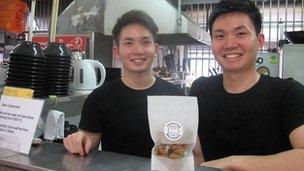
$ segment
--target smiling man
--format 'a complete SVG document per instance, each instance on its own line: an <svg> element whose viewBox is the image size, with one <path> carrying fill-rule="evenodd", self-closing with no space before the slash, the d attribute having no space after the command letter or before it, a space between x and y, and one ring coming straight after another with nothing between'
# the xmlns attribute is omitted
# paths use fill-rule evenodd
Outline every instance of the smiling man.
<svg viewBox="0 0 304 171"><path fill-rule="evenodd" d="M158 46L155 42L155 37L158 29L152 18L144 12L136 10L132 10L124 14L118 20L112 31L114 38L116 44L113 49L114 56L120 60L122 64L123 74L121 78L107 82L102 86L94 90L88 97L83 107L79 131L70 135L64 139L64 144L69 152L83 156L96 146L101 142L102 150L146 157L151 157L151 150L154 144L151 138L149 128L147 112L147 95L184 95L181 89L177 88L172 84L153 76L151 66L158 50Z"/></svg>
<svg viewBox="0 0 304 171"><path fill-rule="evenodd" d="M264 44L264 37L261 33L261 15L258 9L252 1L248 0L222 0L215 5L210 16L209 25L210 32L212 39L212 48L215 58L221 66L223 73L218 76L212 76L208 78L199 78L192 85L190 95L198 97L199 109L199 136L203 153L205 160L201 165L230 170L303 170L304 165L304 87L300 83L290 79L273 78L268 76L261 75L256 72L255 64L257 52Z"/></svg>

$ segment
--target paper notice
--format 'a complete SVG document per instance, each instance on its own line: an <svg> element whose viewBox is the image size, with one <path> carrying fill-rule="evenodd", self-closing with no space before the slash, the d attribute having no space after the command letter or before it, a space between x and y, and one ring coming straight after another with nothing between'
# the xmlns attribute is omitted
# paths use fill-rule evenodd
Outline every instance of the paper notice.
<svg viewBox="0 0 304 171"><path fill-rule="evenodd" d="M0 105L0 147L23 153L28 154L30 149L32 140L35 132L36 127L44 102L43 100L37 100L15 97L5 96L1 96Z"/></svg>

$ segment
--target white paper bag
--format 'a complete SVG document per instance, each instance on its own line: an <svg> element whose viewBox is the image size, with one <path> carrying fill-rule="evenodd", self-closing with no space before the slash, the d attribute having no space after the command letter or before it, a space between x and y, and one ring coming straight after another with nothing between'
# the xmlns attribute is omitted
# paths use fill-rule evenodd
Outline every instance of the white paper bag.
<svg viewBox="0 0 304 171"><path fill-rule="evenodd" d="M198 112L197 99L196 97L176 96L148 96L148 116L149 120L150 132L152 138L155 144L152 150L151 163L151 170L159 170L164 171L168 170L173 171L190 170L194 170L194 160L192 150L195 144L197 136L198 120Z"/></svg>
<svg viewBox="0 0 304 171"><path fill-rule="evenodd" d="M64 113L60 111L56 110L50 110L48 113L45 126L44 135L44 139L50 140L59 139L63 139L64 137Z"/></svg>

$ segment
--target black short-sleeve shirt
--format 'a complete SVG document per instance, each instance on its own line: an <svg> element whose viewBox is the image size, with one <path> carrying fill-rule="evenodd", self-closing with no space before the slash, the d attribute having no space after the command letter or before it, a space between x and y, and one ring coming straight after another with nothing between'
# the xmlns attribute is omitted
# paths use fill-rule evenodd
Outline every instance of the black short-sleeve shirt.
<svg viewBox="0 0 304 171"><path fill-rule="evenodd" d="M262 75L257 83L251 88L243 93L233 94L227 92L223 86L223 77L221 75L207 78L201 77L194 82L190 91L190 95L197 96L199 105L199 135L204 156L206 160L211 160L233 155L263 155L272 154L287 150L292 148L289 139L289 134L296 128L304 124L304 88L302 84L291 79L286 79L274 78Z"/></svg>
<svg viewBox="0 0 304 171"><path fill-rule="evenodd" d="M147 95L184 95L183 91L174 85L156 77L156 81L153 86L145 90L135 90L128 87L119 78L106 83L102 86L96 89L89 95L84 104L80 124L81 129L97 133L102 133L101 143L103 150L147 157L151 157L151 150L154 144L151 138L149 128L147 112Z"/></svg>

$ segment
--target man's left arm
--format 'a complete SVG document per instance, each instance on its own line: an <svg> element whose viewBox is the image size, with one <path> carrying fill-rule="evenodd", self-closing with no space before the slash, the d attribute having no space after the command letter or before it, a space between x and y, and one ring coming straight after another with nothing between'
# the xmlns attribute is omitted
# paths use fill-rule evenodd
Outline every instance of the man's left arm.
<svg viewBox="0 0 304 171"><path fill-rule="evenodd" d="M192 151L193 152L194 162L195 166L199 166L204 160L205 162L201 147L201 145L198 135L197 137L196 142L194 147Z"/></svg>
<svg viewBox="0 0 304 171"><path fill-rule="evenodd" d="M232 156L216 160L201 163L201 166L205 166L219 168L226 170L253 171L257 170L261 171L265 170L270 171L278 171L282 170L283 171L287 170L298 171L304 171L304 125L302 125L292 131L289 136L290 141L293 149L279 153L271 155L261 156L246 155L238 156Z"/></svg>

